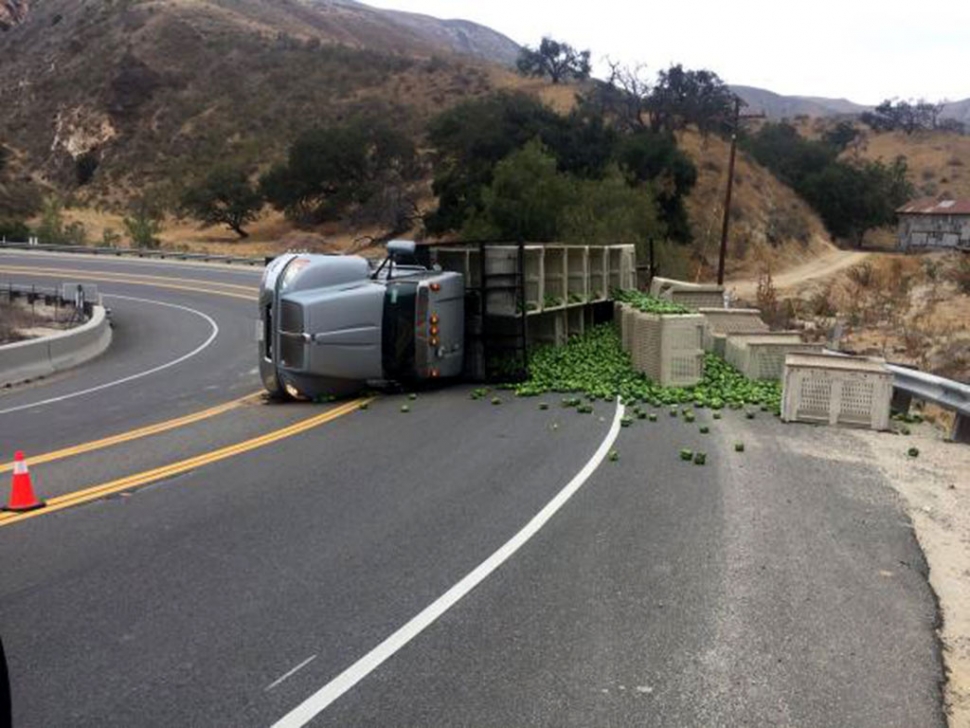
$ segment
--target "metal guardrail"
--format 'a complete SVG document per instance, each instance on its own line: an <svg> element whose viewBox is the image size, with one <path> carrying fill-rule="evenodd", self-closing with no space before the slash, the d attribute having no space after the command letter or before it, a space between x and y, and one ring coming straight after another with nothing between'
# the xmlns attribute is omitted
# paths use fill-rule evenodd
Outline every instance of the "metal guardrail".
<svg viewBox="0 0 970 728"><path fill-rule="evenodd" d="M953 410L966 417L970 417L970 385L965 384L934 375L896 365L887 364L887 368L894 374L894 388L903 392L914 398L925 401L930 401L940 406Z"/></svg>
<svg viewBox="0 0 970 728"><path fill-rule="evenodd" d="M0 283L0 300L9 302L21 298L25 298L29 304L39 300L47 305L52 305L72 309L75 305L75 298L65 296L62 287L47 287L32 285L21 285L10 283ZM93 306L98 304L98 301L86 300L84 304L84 314L89 318L92 314Z"/></svg>
<svg viewBox="0 0 970 728"><path fill-rule="evenodd" d="M214 254L181 252L166 250L155 250L135 248L121 248L63 245L35 244L16 242L0 241L0 249L55 252L123 257L130 257L207 262L256 266L263 266L266 262L266 258L218 255Z"/></svg>

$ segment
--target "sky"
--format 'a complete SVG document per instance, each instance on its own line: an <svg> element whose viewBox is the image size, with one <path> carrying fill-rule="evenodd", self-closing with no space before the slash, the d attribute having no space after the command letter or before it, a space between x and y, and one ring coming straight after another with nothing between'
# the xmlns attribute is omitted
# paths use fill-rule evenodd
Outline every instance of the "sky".
<svg viewBox="0 0 970 728"><path fill-rule="evenodd" d="M596 76L606 68L606 58L628 65L645 64L649 74L675 63L714 70L726 83L755 86L783 94L843 98L870 106L887 98L949 100L970 99L970 0L799 0L692 0L643 1L601 0L586 2L563 0L363 0L373 6L428 14L440 18L462 18L486 25L522 44L536 46L545 34L581 49L591 49Z"/></svg>

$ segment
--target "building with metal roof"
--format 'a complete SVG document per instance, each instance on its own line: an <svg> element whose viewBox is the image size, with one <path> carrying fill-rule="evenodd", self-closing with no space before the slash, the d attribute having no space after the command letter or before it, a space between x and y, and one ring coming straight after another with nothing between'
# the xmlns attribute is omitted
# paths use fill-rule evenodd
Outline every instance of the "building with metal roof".
<svg viewBox="0 0 970 728"><path fill-rule="evenodd" d="M947 199L923 198L908 203L897 209L898 223L898 245L901 250L938 249L956 249L970 251L970 199Z"/></svg>

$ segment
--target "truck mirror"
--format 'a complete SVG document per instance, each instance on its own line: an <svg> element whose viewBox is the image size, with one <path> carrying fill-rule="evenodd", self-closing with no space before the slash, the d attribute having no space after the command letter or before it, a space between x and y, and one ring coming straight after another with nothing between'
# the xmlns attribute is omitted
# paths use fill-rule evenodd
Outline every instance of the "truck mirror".
<svg viewBox="0 0 970 728"><path fill-rule="evenodd" d="M414 241L400 240L392 240L387 245L387 251L389 256L393 258L406 257L414 256L416 249L416 244Z"/></svg>

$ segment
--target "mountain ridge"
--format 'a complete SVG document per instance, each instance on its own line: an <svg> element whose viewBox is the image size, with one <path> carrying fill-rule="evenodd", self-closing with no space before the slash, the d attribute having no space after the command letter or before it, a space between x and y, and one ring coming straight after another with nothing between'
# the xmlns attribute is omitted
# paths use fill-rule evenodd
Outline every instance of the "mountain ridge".
<svg viewBox="0 0 970 728"><path fill-rule="evenodd" d="M855 116L866 111L871 111L875 107L856 103L848 99L813 96L779 94L770 90L746 85L732 84L729 88L747 104L749 112L763 113L770 119L775 120L800 116L818 117ZM944 119L948 118L970 124L970 97L959 101L945 102L940 118Z"/></svg>
<svg viewBox="0 0 970 728"><path fill-rule="evenodd" d="M462 19L442 19L424 14L376 8L354 0L304 0L307 5L323 12L337 12L341 11L376 14L405 28L422 40L432 45L446 47L458 54L471 56L508 66L514 65L520 49L519 45L503 34L478 23Z"/></svg>
<svg viewBox="0 0 970 728"><path fill-rule="evenodd" d="M352 0L101 0L97 2L0 0L0 7L9 12L16 1L18 21L0 34L0 95L6 106L0 118L0 140L25 154L27 166L59 187L72 188L77 159L92 154L99 169L91 183L103 194L120 187L139 189L193 175L206 166L227 159L255 168L272 160L303 130L363 112L397 115L401 127L419 127L430 115L469 96L491 91L493 75L513 72L502 68L519 46L501 34L467 21L442 21L406 13L383 12Z"/></svg>

